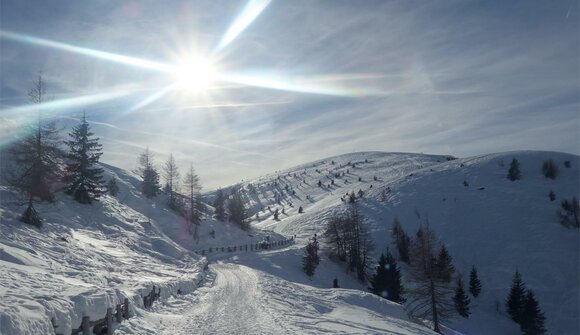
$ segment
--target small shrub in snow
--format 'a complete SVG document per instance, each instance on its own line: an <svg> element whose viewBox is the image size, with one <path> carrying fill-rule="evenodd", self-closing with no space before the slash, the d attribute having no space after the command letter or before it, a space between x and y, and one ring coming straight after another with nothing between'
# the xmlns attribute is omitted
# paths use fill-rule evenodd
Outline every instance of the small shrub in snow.
<svg viewBox="0 0 580 335"><path fill-rule="evenodd" d="M110 196L116 197L118 194L119 189L116 180L117 179L113 176L109 181L107 185L107 190Z"/></svg>
<svg viewBox="0 0 580 335"><path fill-rule="evenodd" d="M564 163L564 165L566 168L570 168L571 167L571 163L570 160L566 160Z"/></svg>
<svg viewBox="0 0 580 335"><path fill-rule="evenodd" d="M559 218L562 225L566 227L580 228L580 205L575 195L571 200L566 200L562 201L561 205L561 209L558 213Z"/></svg>
<svg viewBox="0 0 580 335"><path fill-rule="evenodd" d="M338 280L336 277L333 281L333 288L340 288L339 283L338 285Z"/></svg>
<svg viewBox="0 0 580 335"><path fill-rule="evenodd" d="M509 167L507 178L512 181L518 180L521 179L521 174L519 166L519 162L518 160L514 158L510 164L510 169Z"/></svg>
<svg viewBox="0 0 580 335"><path fill-rule="evenodd" d="M556 163L551 159L544 161L542 167L542 171L545 177L548 178L552 179L556 179L557 176L559 171L558 172L558 167Z"/></svg>
<svg viewBox="0 0 580 335"><path fill-rule="evenodd" d="M553 201L557 198L556 197L555 193L551 190L548 195L551 201Z"/></svg>

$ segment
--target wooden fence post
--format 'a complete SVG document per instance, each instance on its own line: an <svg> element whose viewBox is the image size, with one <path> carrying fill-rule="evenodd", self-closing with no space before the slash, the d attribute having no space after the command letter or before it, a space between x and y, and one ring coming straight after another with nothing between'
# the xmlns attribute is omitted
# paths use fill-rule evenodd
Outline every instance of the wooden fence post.
<svg viewBox="0 0 580 335"><path fill-rule="evenodd" d="M107 335L112 335L113 333L113 321L112 308L110 307L108 308L107 309L106 317L107 331Z"/></svg>
<svg viewBox="0 0 580 335"><path fill-rule="evenodd" d="M82 331L82 335L90 335L90 317L88 316L83 316L81 326Z"/></svg>
<svg viewBox="0 0 580 335"><path fill-rule="evenodd" d="M125 319L129 319L129 300L130 299L126 298L124 300L124 311L123 316Z"/></svg>
<svg viewBox="0 0 580 335"><path fill-rule="evenodd" d="M117 304L116 307L116 322L121 324L123 316L123 313L122 309L121 304Z"/></svg>

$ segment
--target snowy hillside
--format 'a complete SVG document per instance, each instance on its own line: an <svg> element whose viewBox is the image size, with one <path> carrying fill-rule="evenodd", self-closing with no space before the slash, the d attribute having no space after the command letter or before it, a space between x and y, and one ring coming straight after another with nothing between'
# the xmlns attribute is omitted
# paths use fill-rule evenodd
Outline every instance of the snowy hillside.
<svg viewBox="0 0 580 335"><path fill-rule="evenodd" d="M116 326L116 334L190 334L201 330L205 333L277 333L281 326L287 333L372 333L433 334L430 330L411 321L400 306L358 290L328 289L324 282L309 282L300 269L301 246L292 244L286 247L257 253L214 253L209 257L212 263L206 272L207 259L193 252L215 247L257 243L267 238L276 241L286 238L267 229L252 228L247 233L234 225L213 220L209 216L201 223L196 240L187 230L183 219L168 210L163 195L155 199L144 198L138 188L140 182L125 171L104 164L106 179L115 177L119 186L118 197L104 196L94 205L80 205L59 191L54 204L40 204L36 206L44 221L40 230L18 222L22 209L20 197L6 186L0 186L1 203L0 246L0 334L54 334L51 319L55 322L57 333L67 334L80 326L83 315L90 316L91 320L102 319L107 307L113 307L128 297L132 318ZM142 297L150 292L154 284L161 289L161 302L145 309ZM341 283L347 287L363 288L356 281L347 279ZM340 270L330 262L320 266L333 268L329 273Z"/></svg>
<svg viewBox="0 0 580 335"><path fill-rule="evenodd" d="M162 226L177 223L177 216L167 212L152 210L156 203L143 198L135 188L136 180L113 168L105 166L106 178L116 175L120 190L118 199L106 195L94 205L83 205L58 192L55 204L41 204L36 207L44 220L44 227L39 230L18 221L23 208L19 204L21 198L4 186L0 186L0 211L1 215L0 234L0 334L51 334L55 332L50 325L50 319L54 317L59 333L70 333L71 329L79 327L83 314L90 315L92 320L103 318L107 308L122 302L124 298L129 298L132 308L131 314L137 313L134 308L142 305L141 296L150 292L153 283L162 289L162 297L180 288L184 292L192 291L201 279L205 260L181 247L163 233Z"/></svg>
<svg viewBox="0 0 580 335"><path fill-rule="evenodd" d="M284 235L296 234L302 242L316 233L322 234L327 217L345 208L342 198L348 192L363 190L364 195L360 203L363 214L370 219L377 252L384 251L391 241L390 230L394 218L398 217L408 233L412 236L420 224L428 222L447 245L458 271L467 276L472 265L477 266L483 285L483 296L473 301L472 316L467 320L454 319L449 326L462 333L493 334L511 334L519 332L518 326L505 315L504 304L515 269L519 269L528 288L533 289L546 316L549 334L578 334L579 231L565 228L558 223L556 213L562 200L579 194L579 156L552 152L523 152L493 154L461 159L443 156L397 153L356 153L330 158L289 169L243 183L256 227L273 230ZM318 270L313 280L314 285L329 285L332 277L346 278L343 270L336 266L333 274ZM560 175L554 180L545 178L542 173L542 161L552 158L559 166ZM519 160L523 179L512 182L505 177L512 157ZM274 210L283 208L285 213L279 215L279 220L273 220ZM547 195L552 190L557 196L552 202ZM571 168L563 167L566 160L571 162ZM304 213L298 214L299 205L303 207ZM500 311L495 310L499 303Z"/></svg>

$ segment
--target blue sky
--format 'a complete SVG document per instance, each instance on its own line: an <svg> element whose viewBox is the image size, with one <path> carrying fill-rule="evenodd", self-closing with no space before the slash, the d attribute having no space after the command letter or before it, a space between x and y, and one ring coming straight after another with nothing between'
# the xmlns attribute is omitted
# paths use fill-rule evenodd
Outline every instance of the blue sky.
<svg viewBox="0 0 580 335"><path fill-rule="evenodd" d="M128 169L135 168L137 155L148 145L155 153L159 164L172 152L183 170L192 162L207 190L311 160L353 151L408 151L466 156L518 149L550 150L580 154L579 85L579 10L577 1L317 1L311 0L233 1L0 1L0 99L1 143L9 142L17 128L32 114L25 96L35 74L42 70L53 103L42 109L68 127L85 111L104 147L103 161ZM220 77L208 89L194 91L168 90L156 100L150 98L175 83L175 75L154 68L104 59L95 50L174 67L192 55L210 61ZM253 6L255 19L236 21L249 3ZM72 48L58 48L23 36L63 43ZM225 33L251 21L238 35Z"/></svg>

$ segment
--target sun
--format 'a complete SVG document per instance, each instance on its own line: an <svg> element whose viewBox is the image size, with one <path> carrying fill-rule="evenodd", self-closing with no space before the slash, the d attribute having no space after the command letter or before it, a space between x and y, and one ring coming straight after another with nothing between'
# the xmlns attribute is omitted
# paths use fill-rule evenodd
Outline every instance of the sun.
<svg viewBox="0 0 580 335"><path fill-rule="evenodd" d="M174 75L175 85L176 89L185 91L196 92L204 91L211 88L217 78L215 69L213 64L207 59L196 57L188 57L188 58L179 62L175 68Z"/></svg>

